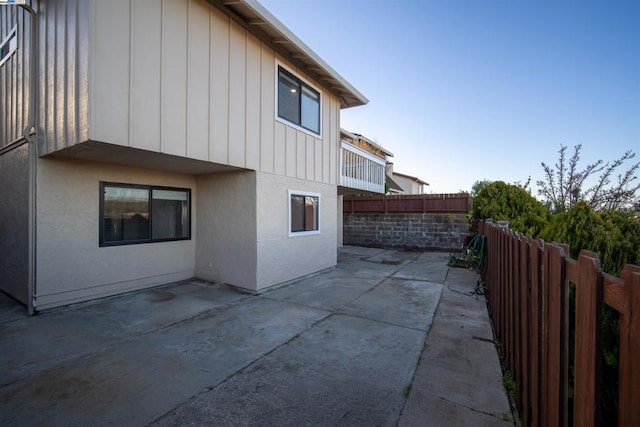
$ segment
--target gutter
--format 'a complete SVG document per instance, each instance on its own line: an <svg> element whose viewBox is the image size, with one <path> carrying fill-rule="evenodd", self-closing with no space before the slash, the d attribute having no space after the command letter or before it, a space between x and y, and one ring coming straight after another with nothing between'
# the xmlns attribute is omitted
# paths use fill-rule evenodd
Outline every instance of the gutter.
<svg viewBox="0 0 640 427"><path fill-rule="evenodd" d="M37 144L35 139L36 129L36 109L35 105L37 101L37 41L38 19L36 11L29 5L25 4L18 5L31 15L30 50L30 67L29 76L30 80L29 95L29 107L27 125L23 131L23 137L29 145L29 198L28 202L29 208L28 219L29 223L28 242L28 295L27 306L29 315L35 314L37 304L36 297L36 193L37 186L36 184L37 150Z"/></svg>

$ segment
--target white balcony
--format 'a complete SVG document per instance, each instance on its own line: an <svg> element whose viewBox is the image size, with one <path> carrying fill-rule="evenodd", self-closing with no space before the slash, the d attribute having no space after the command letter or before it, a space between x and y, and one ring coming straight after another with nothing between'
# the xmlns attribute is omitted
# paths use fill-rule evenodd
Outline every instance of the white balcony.
<svg viewBox="0 0 640 427"><path fill-rule="evenodd" d="M386 160L377 157L345 141L341 141L340 164L340 186L368 192L383 194L385 193L385 172Z"/></svg>

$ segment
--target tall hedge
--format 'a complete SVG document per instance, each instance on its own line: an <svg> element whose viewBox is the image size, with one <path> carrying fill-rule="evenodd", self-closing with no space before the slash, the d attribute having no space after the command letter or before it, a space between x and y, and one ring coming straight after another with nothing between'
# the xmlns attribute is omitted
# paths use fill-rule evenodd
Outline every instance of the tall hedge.
<svg viewBox="0 0 640 427"><path fill-rule="evenodd" d="M511 229L524 234L536 237L548 223L550 215L549 209L541 202L531 195L523 188L517 185L507 184L501 180L485 185L473 200L473 219L485 219L490 218L494 221L509 221Z"/></svg>
<svg viewBox="0 0 640 427"><path fill-rule="evenodd" d="M581 249L592 251L598 254L601 261L602 270L613 275L618 275L625 264L633 264L640 265L640 218L633 212L610 211L596 212L586 203L578 202L565 213L554 215L550 223L539 236L544 240L565 243L570 246L570 256L576 259ZM617 313L606 305L602 313L602 341L603 354L602 377L603 384L602 395L602 417L603 425L617 425L617 404L619 345L619 321Z"/></svg>
<svg viewBox="0 0 640 427"><path fill-rule="evenodd" d="M553 241L569 244L571 252L571 257L576 259L581 249L592 251L598 254L604 271L617 276L625 264L633 264L640 265L640 218L631 212L611 211L595 212L590 206L583 202L577 202L568 212L554 215L547 227L541 232L540 237L546 241Z"/></svg>

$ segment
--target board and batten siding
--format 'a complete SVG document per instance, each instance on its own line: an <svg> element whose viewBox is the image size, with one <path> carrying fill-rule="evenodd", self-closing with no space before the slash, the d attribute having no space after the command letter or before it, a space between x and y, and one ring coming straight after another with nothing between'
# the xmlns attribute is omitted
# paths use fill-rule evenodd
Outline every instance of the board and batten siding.
<svg viewBox="0 0 640 427"><path fill-rule="evenodd" d="M331 184L337 184L337 170L340 104L338 98L318 82L311 79L236 21L214 6L203 0L92 1L90 49L90 103L89 136L92 140L260 171ZM275 120L276 63L281 63L298 76L322 89L322 137L317 137Z"/></svg>
<svg viewBox="0 0 640 427"><path fill-rule="evenodd" d="M30 59L31 15L21 8L14 6L1 6L0 11L0 43L6 41L13 30L17 29L15 38L17 45L16 50L0 66L0 149L22 138L23 130L28 125L29 100L29 81Z"/></svg>
<svg viewBox="0 0 640 427"><path fill-rule="evenodd" d="M66 1L42 1L38 3L38 54L39 58L38 87L38 122L37 135L39 155L44 155L84 141L88 140L89 38L90 3L82 0L68 0Z"/></svg>

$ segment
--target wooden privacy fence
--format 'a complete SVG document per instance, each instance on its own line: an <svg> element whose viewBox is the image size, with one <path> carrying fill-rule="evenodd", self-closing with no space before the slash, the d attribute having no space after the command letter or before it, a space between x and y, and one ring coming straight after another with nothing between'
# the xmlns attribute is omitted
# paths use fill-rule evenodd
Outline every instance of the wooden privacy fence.
<svg viewBox="0 0 640 427"><path fill-rule="evenodd" d="M430 194L408 195L376 196L349 196L345 195L343 201L343 213L468 213L472 207L470 194L460 193L458 194Z"/></svg>
<svg viewBox="0 0 640 427"><path fill-rule="evenodd" d="M573 426L594 426L600 423L600 400L602 389L600 370L602 353L601 318L603 303L615 309L620 314L619 386L618 391L618 421L620 426L640 426L640 266L626 265L618 278L602 272L597 254L582 250L577 261L568 257L569 249L567 245L548 243L520 235L491 223L479 222L479 233L487 235L488 261L484 279L489 292L488 300L496 334L502 344L507 366L517 384L516 402L526 426L567 426L570 418L569 395L569 359L570 355L569 328L574 326L573 391ZM570 283L575 286L575 317L570 319Z"/></svg>

